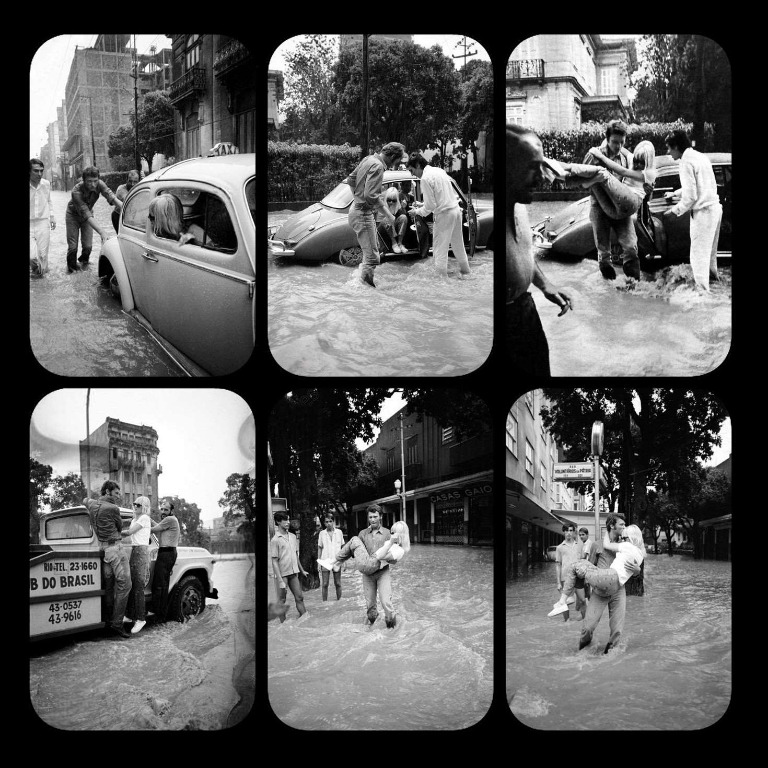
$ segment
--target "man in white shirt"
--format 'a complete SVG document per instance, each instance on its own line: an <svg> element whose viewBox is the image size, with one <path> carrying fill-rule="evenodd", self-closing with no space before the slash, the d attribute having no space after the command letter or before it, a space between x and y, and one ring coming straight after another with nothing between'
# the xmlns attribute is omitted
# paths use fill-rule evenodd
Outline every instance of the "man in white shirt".
<svg viewBox="0 0 768 768"><path fill-rule="evenodd" d="M34 274L42 278L48 270L48 253L50 241L50 231L56 228L55 217L52 210L50 198L51 185L49 181L43 178L44 166L43 162L37 158L31 158L30 163L30 265Z"/></svg>
<svg viewBox="0 0 768 768"><path fill-rule="evenodd" d="M690 210L690 261L696 285L709 293L709 280L718 281L717 270L717 249L722 213L722 208L717 191L717 185L711 162L705 155L693 149L686 132L677 128L665 137L669 155L680 164L681 197L679 202L663 214L668 217L681 215Z"/></svg>
<svg viewBox="0 0 768 768"><path fill-rule="evenodd" d="M433 237L433 254L438 275L448 277L448 253L451 246L459 267L460 275L469 274L470 268L463 240L462 211L450 178L444 170L430 165L420 153L414 152L409 155L407 169L421 181L422 205L415 203L416 213L422 217L432 213L434 218Z"/></svg>
<svg viewBox="0 0 768 768"><path fill-rule="evenodd" d="M335 527L333 517L328 514L325 518L325 529L320 531L318 538L318 559L335 560L337 554L344 544L342 532ZM322 583L322 600L327 601L330 576L332 572L335 586L337 601L341 598L342 591L341 586L341 564L336 564L331 571L319 564Z"/></svg>

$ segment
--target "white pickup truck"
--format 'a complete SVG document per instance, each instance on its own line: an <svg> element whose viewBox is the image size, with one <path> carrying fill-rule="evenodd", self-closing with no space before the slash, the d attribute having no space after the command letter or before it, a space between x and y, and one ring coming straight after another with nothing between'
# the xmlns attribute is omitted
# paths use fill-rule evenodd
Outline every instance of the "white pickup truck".
<svg viewBox="0 0 768 768"><path fill-rule="evenodd" d="M40 544L30 546L30 640L45 639L67 634L102 628L110 617L103 616L103 600L105 593L102 572L102 556L90 515L83 505L42 513L40 520ZM169 585L168 620L184 621L204 610L206 598L217 599L219 595L213 585L213 556L205 548L179 546ZM150 578L145 590L148 612L152 612L151 586L158 549L158 542L154 533L150 539ZM121 508L124 529L130 526L133 516L130 510Z"/></svg>

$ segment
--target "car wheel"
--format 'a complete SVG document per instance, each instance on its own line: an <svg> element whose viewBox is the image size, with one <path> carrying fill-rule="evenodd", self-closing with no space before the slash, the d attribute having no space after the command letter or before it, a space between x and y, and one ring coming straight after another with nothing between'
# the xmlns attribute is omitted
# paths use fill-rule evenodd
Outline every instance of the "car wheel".
<svg viewBox="0 0 768 768"><path fill-rule="evenodd" d="M113 296L119 299L120 297L120 289L118 280L116 274L113 273L109 279L109 288Z"/></svg>
<svg viewBox="0 0 768 768"><path fill-rule="evenodd" d="M205 607L205 596L202 584L197 577L190 575L181 579L172 592L169 598L168 609L168 618L176 621L183 622L202 612Z"/></svg>
<svg viewBox="0 0 768 768"><path fill-rule="evenodd" d="M354 267L359 265L362 261L362 250L360 246L353 246L353 247L342 249L338 254L338 263L344 266Z"/></svg>

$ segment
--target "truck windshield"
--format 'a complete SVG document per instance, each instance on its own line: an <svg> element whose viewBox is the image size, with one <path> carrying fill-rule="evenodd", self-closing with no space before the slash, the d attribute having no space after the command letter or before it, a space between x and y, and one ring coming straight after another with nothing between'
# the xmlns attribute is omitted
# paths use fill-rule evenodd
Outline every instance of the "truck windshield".
<svg viewBox="0 0 768 768"><path fill-rule="evenodd" d="M61 540L81 538L90 538L92 535L91 523L89 515L85 511L80 514L67 515L66 517L59 517L48 520L45 525L45 538L48 540Z"/></svg>

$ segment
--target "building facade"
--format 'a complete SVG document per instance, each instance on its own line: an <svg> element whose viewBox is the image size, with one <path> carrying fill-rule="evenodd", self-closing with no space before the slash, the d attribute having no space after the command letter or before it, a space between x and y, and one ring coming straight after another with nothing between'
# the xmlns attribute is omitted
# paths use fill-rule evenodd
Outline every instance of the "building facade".
<svg viewBox="0 0 768 768"><path fill-rule="evenodd" d="M414 414L405 416L405 407L383 423L377 441L364 451L374 458L380 470L376 488L354 493L347 522L347 535L353 535L368 526L366 508L373 502L381 506L383 525L389 528L395 521L404 519L409 525L411 542L492 546L493 542L493 499L494 495L492 437L490 430L480 429L475 435L459 438L453 426L441 424L431 416Z"/></svg>
<svg viewBox="0 0 768 768"><path fill-rule="evenodd" d="M240 153L255 152L256 142L256 114L255 61L248 47L236 39L221 35L189 35L172 35L172 80L169 95L176 112L175 131L177 160L207 155L216 144L227 142L235 145Z"/></svg>
<svg viewBox="0 0 768 768"><path fill-rule="evenodd" d="M80 472L90 496L99 495L102 484L108 479L118 483L122 492L122 506L129 507L138 496L146 496L150 499L152 510L156 509L159 498L158 487L158 477L162 472L162 467L158 462L157 432L151 427L127 423L108 416L105 422L80 443Z"/></svg>
<svg viewBox="0 0 768 768"><path fill-rule="evenodd" d="M135 49L128 47L131 35L99 35L93 48L76 48L69 73L65 93L67 137L62 149L65 154L69 187L78 179L85 167L93 165L105 173L114 170L113 162L108 153L108 139L117 128L130 125L130 114L134 111L136 95L140 98L147 93L167 85L167 70L170 53L168 48L148 54L138 54Z"/></svg>
<svg viewBox="0 0 768 768"><path fill-rule="evenodd" d="M593 119L604 122L610 117L632 118L628 74L636 67L637 57L634 38L605 39L602 35L550 34L533 36L522 42L512 53L506 67L506 121L536 130L575 130L588 120Z"/></svg>

